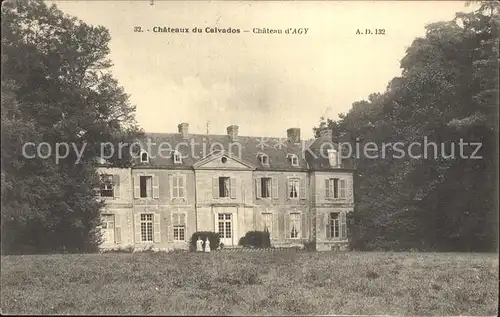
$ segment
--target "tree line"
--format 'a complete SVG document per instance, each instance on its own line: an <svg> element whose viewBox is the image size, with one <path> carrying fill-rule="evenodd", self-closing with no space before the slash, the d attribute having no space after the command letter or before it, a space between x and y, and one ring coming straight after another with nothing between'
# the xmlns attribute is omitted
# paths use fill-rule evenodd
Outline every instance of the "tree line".
<svg viewBox="0 0 500 317"><path fill-rule="evenodd" d="M402 74L390 81L384 92L371 94L368 99L355 102L347 114L340 114L338 120L322 118L315 132L328 128L333 130L337 141L350 143L352 147L373 142L378 145L399 142L407 146L413 142L421 142L425 139L438 145L437 154L432 146L426 157L416 158L425 150L420 147L413 147L413 158L407 155L397 159L389 147L385 157L371 158L361 155L351 158L355 167L355 211L352 215L350 231L351 248L363 250L489 251L498 250L498 68L499 28L498 2L480 2L477 10L467 13L457 13L454 20L427 25L425 37L415 39L401 61ZM464 159L459 156L457 146L460 142L467 143L463 148L464 156L482 157L480 159ZM451 150L455 146L455 155L451 157ZM441 145L446 150L441 154Z"/></svg>
<svg viewBox="0 0 500 317"><path fill-rule="evenodd" d="M456 144L461 139L482 144L479 160L436 158L414 159L407 156L396 159L389 153L385 158L371 159L362 156L352 159L356 168L355 183L356 207L349 232L352 248L363 250L385 249L390 250L483 251L496 250L498 229L497 178L498 138L498 6L496 2L482 2L479 9L470 13L458 13L452 21L435 23L428 26L426 37L415 39L401 62L402 75L390 81L385 92L370 95L368 99L354 103L351 110L337 120L323 118L315 131L330 127L341 142L409 143L424 137L439 144ZM89 25L39 0L33 0L28 3L22 1L2 3L1 154L1 235L2 253L33 253L67 251L74 252L95 251L101 240L99 229L101 201L96 197L96 173L95 162L100 153L99 145L104 142L131 143L142 133L135 120L135 107L110 71L109 47L110 35L105 27ZM55 144L65 142L85 149L80 164L75 164L76 153L71 152L56 164L54 159L35 158L25 159L21 147L27 142ZM130 159L125 155L121 159L113 157L110 162L115 166L128 166Z"/></svg>
<svg viewBox="0 0 500 317"><path fill-rule="evenodd" d="M101 239L99 230L101 201L97 199L95 190L97 186L95 162L100 153L100 143L105 142L126 142L132 140L141 133L134 119L135 107L129 103L129 97L110 72L109 48L110 34L103 26L91 26L58 10L55 4L49 7L41 0L31 1L11 1L2 3L2 16L1 141L1 233L2 253L26 253L57 252L64 250L71 252L95 251ZM76 153L72 152L56 164L54 158L57 153L52 152L49 160L41 158L27 159L23 156L22 149L25 142L47 142L54 150L57 143L75 144L80 148L86 144L80 163L75 165ZM129 159L125 156L120 160L113 158L111 163L117 166L127 166Z"/></svg>

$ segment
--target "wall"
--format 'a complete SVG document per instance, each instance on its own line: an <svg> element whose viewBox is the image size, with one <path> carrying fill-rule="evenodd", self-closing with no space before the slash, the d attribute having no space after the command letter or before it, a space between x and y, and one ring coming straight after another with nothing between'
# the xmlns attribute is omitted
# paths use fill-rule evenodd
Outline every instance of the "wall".
<svg viewBox="0 0 500 317"><path fill-rule="evenodd" d="M308 173L304 172L263 171L255 171L253 174L253 189L255 193L257 187L256 180L262 177L268 177L272 178L272 182L278 181L277 196L272 192L270 198L258 198L254 193L255 215L255 223L258 231L263 229L262 224L263 222L262 213L272 213L271 241L273 245L280 246L302 244L302 242L308 240L311 230L311 215L309 206L310 200L310 193ZM305 186L304 196L297 199L292 199L288 197L288 191L287 184L289 178L300 178ZM288 237L291 212L301 212L301 222L300 235L299 239L292 239ZM276 192L276 189L271 190Z"/></svg>
<svg viewBox="0 0 500 317"><path fill-rule="evenodd" d="M197 226L198 231L209 231L216 232L216 217L219 212L224 212L233 214L233 244L237 245L239 240L250 228L253 230L254 225L253 221L254 217L252 203L253 199L252 182L252 170L195 170L196 188ZM234 186L235 192L234 198L214 198L213 191L213 179L216 177L228 177L236 181L236 185Z"/></svg>
<svg viewBox="0 0 500 317"><path fill-rule="evenodd" d="M239 204L241 205L252 204L253 199L252 182L252 170L241 171L221 170L195 170L196 186L196 206L205 207L214 204ZM236 194L235 198L214 198L212 190L213 186L213 177L228 177L236 179Z"/></svg>
<svg viewBox="0 0 500 317"><path fill-rule="evenodd" d="M345 248L348 242L347 238L336 237L327 237L327 231L328 215L332 212L344 213L347 218L347 214L353 211L354 205L353 180L353 175L351 171L345 171L325 172L324 171L311 173L311 185L314 190L314 193L311 198L314 217L315 217L316 227L315 233L317 250L322 251L331 250L332 248ZM337 178L346 180L346 197L344 198L327 199L326 192L326 179L330 178Z"/></svg>
<svg viewBox="0 0 500 317"><path fill-rule="evenodd" d="M105 206L101 209L101 213L104 214L114 215L114 244L110 241L105 241L102 246L103 248L124 247L132 245L133 241L131 238L133 230L133 224L131 223L132 213L131 186L131 178L130 169L118 168L109 168L101 167L97 169L99 174L113 175L114 185L113 184L114 193L114 197L101 197L105 202Z"/></svg>
<svg viewBox="0 0 500 317"><path fill-rule="evenodd" d="M119 183L116 188L118 196L104 199L107 201L102 213L114 214L117 230L117 243L110 247L124 247L132 244L137 248L152 248L167 250L178 248L187 248L190 237L196 231L216 231L216 215L223 207L228 212L234 213L233 224L235 245L249 230L262 230L262 212L269 212L273 214L271 236L273 246L301 245L305 240L316 239L318 250L329 250L333 246L346 244L348 240L335 238L327 239L326 232L327 215L332 211L348 213L354 209L353 177L351 171L319 172L298 172L235 170L171 170L144 168L138 169L99 168L102 173L119 175ZM229 177L236 180L236 195L232 198L213 198L213 177ZM255 180L260 177L270 177L278 181L278 195L267 199L257 199L255 195ZM138 221L140 213L154 213L155 219L154 230L156 234L153 242L144 243L140 241ZM325 178L338 177L346 180L346 199L326 200ZM307 188L304 199L289 199L287 191L287 181L291 176L303 179ZM135 197L140 175L151 175L154 179L155 197L147 198ZM186 218L185 242L173 242L173 213L184 213ZM298 212L302 213L299 239L289 239L290 212ZM175 174L185 178L185 197L181 199L173 198L171 176Z"/></svg>

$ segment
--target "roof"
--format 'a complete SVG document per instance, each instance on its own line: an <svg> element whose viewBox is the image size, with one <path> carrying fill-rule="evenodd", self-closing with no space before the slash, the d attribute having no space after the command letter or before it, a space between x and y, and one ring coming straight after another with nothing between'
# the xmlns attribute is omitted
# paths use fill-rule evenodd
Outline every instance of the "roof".
<svg viewBox="0 0 500 317"><path fill-rule="evenodd" d="M134 165L143 167L181 169L193 169L194 164L215 151L222 150L259 170L288 170L292 171L311 170L331 170L327 158L315 158L309 153L308 148L314 149L320 147L320 143L325 140L321 138L301 142L296 144L289 142L287 138L240 136L232 142L229 135L197 134L189 134L185 140L180 133L146 133L139 141L149 156L149 163L141 163L139 157L135 160ZM182 163L175 165L172 150L178 150L182 156ZM268 156L268 166L261 164L259 157L262 153ZM291 165L290 153L296 155L298 159L298 166ZM343 164L343 169L350 167Z"/></svg>
<svg viewBox="0 0 500 317"><path fill-rule="evenodd" d="M325 135L314 139L308 147L308 149L305 153L305 157L309 164L310 170L336 170L339 168L331 168L328 157L328 150L335 149L338 153L344 149L339 149L338 144L333 142L331 136ZM347 169L352 170L353 168L352 159L342 157L341 162L341 169Z"/></svg>

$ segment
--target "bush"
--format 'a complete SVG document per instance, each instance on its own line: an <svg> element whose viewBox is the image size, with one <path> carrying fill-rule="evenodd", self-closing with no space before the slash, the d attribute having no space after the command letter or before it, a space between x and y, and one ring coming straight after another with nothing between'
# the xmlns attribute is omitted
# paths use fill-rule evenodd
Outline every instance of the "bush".
<svg viewBox="0 0 500 317"><path fill-rule="evenodd" d="M265 231L248 231L244 237L240 238L239 245L241 245L247 247L267 248L271 247L270 237L269 232Z"/></svg>
<svg viewBox="0 0 500 317"><path fill-rule="evenodd" d="M214 232L205 231L202 231L198 232L194 232L190 240L190 250L192 251L196 251L196 242L199 236L204 242L203 243L203 249L205 249L205 241L207 237L210 242L210 246L211 250L215 250L215 249L219 248L220 242L220 238L218 233Z"/></svg>
<svg viewBox="0 0 500 317"><path fill-rule="evenodd" d="M238 244L239 245L243 246L247 246L248 245L247 241L246 236L244 236L240 238Z"/></svg>
<svg viewBox="0 0 500 317"><path fill-rule="evenodd" d="M308 241L303 243L304 247L304 250L307 251L316 251L316 242L314 241Z"/></svg>
<svg viewBox="0 0 500 317"><path fill-rule="evenodd" d="M127 247L123 247L108 249L104 249L100 251L103 253L133 253L135 250L133 246L128 246Z"/></svg>

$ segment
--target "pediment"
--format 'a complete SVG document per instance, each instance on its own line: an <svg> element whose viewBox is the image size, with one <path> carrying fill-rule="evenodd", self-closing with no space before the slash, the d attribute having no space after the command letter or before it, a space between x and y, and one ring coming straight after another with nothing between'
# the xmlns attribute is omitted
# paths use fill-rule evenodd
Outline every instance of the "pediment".
<svg viewBox="0 0 500 317"><path fill-rule="evenodd" d="M255 166L236 157L226 152L222 151L208 154L207 156L201 159L193 165L193 169L209 169L222 170L226 169L235 170L254 170Z"/></svg>

